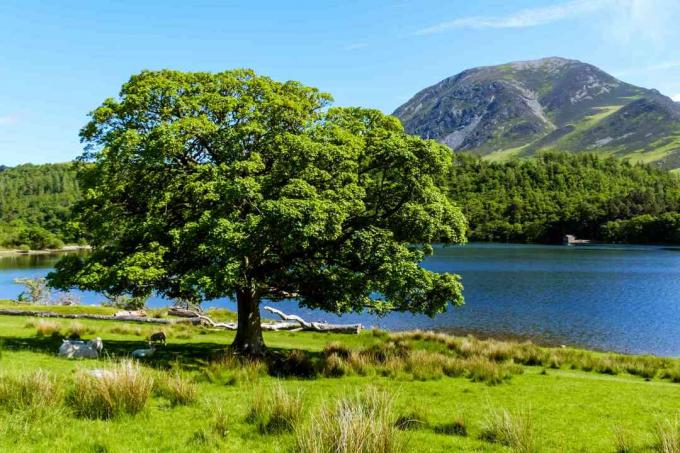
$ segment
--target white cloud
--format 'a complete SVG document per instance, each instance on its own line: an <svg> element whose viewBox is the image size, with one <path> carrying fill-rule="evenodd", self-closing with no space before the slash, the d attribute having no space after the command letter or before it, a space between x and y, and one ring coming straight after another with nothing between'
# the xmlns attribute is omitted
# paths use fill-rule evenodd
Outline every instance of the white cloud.
<svg viewBox="0 0 680 453"><path fill-rule="evenodd" d="M677 102L680 102L680 93L678 93L676 94L671 96L672 99Z"/></svg>
<svg viewBox="0 0 680 453"><path fill-rule="evenodd" d="M348 51L362 49L368 47L368 44L366 43L355 43L345 47L345 50Z"/></svg>
<svg viewBox="0 0 680 453"><path fill-rule="evenodd" d="M459 28L472 28L476 29L495 28L522 28L538 26L573 18L602 9L613 0L574 0L569 2L551 6L521 10L504 16L477 16L460 18L434 25L417 31L417 35L426 35L440 33Z"/></svg>

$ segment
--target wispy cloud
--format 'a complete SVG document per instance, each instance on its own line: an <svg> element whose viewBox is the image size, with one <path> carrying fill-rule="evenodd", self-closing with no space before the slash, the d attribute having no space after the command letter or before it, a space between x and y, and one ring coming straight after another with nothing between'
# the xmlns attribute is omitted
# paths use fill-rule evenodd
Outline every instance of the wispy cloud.
<svg viewBox="0 0 680 453"><path fill-rule="evenodd" d="M674 101L679 102L680 102L680 93L678 93L676 94L671 96Z"/></svg>
<svg viewBox="0 0 680 453"><path fill-rule="evenodd" d="M431 35L462 28L477 29L512 29L542 26L562 21L586 18L608 39L612 39L624 44L635 43L642 41L650 42L658 46L668 42L668 37L677 27L677 21L680 17L680 2L676 0L572 0L549 6L525 9L498 16L481 16L463 17L440 23L415 31L414 35Z"/></svg>
<svg viewBox="0 0 680 453"><path fill-rule="evenodd" d="M349 51L361 49L368 47L368 44L366 43L356 43L348 45L344 49L347 51Z"/></svg>
<svg viewBox="0 0 680 453"><path fill-rule="evenodd" d="M653 44L656 48L667 47L672 35L677 28L677 21L680 17L680 3L676 0L609 0L609 7L602 23L602 29L609 36L624 44L637 44L641 41Z"/></svg>
<svg viewBox="0 0 680 453"><path fill-rule="evenodd" d="M614 74L618 77L639 74L669 70L673 69L680 68L680 61L668 61L660 63L644 66L635 67L617 71Z"/></svg>
<svg viewBox="0 0 680 453"><path fill-rule="evenodd" d="M460 18L444 22L419 30L414 34L421 35L427 35L439 33L461 28L485 29L490 28L523 28L544 25L581 16L604 8L611 0L574 0L569 2L545 7L525 9L503 16L477 16Z"/></svg>
<svg viewBox="0 0 680 453"><path fill-rule="evenodd" d="M19 115L15 113L11 113L11 114L4 115L0 115L0 126L4 125L8 125L15 124L19 119Z"/></svg>

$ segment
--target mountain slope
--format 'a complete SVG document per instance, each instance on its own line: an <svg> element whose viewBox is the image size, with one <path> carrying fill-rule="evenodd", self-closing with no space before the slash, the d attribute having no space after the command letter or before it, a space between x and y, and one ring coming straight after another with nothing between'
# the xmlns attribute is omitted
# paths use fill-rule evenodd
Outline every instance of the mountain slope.
<svg viewBox="0 0 680 453"><path fill-rule="evenodd" d="M588 151L627 157L634 161L652 162L663 168L680 168L680 105L657 91L641 88L621 81L594 66L578 61L554 57L545 59L469 69L421 91L394 112L410 133L437 140L456 150L469 150L492 159L528 156L542 150Z"/></svg>

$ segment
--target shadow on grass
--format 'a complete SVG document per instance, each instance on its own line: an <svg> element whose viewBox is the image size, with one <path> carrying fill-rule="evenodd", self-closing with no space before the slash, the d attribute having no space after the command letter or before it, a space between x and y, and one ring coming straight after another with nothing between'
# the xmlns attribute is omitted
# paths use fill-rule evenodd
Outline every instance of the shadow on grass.
<svg viewBox="0 0 680 453"><path fill-rule="evenodd" d="M209 362L231 354L230 348L223 343L201 342L189 343L169 343L164 346L158 346L153 356L140 360L144 364L161 369L180 368L187 371L200 369L206 366ZM264 359L267 364L271 374L281 377L311 377L315 374L313 365L320 357L320 353L305 351L293 351L281 348L269 348ZM0 336L0 344L3 350L23 350L43 353L55 356L62 343L63 337L59 336L42 336L24 337ZM114 359L129 357L135 349L148 349L148 343L143 340L105 340L103 353L101 357Z"/></svg>

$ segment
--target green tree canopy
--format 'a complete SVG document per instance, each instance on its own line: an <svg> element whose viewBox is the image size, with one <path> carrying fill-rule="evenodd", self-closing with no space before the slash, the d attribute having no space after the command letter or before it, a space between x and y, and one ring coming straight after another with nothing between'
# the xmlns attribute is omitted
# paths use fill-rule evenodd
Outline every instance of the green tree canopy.
<svg viewBox="0 0 680 453"><path fill-rule="evenodd" d="M392 310L434 314L443 311L449 303L462 304L462 288L457 275L432 273L418 266L433 242L458 243L465 241L465 218L438 187L449 170L453 157L446 147L405 134L398 120L374 110L355 108L329 108L330 96L296 82L279 83L245 69L219 73L141 72L124 85L118 99L108 99L91 114L92 119L80 133L86 145L80 177L84 197L75 210L75 222L94 248L87 257L64 257L49 276L50 285L60 289L77 288L140 297L156 292L166 297L197 302L228 296L237 298L238 328L234 348L244 353L261 354L264 348L260 326L259 303L263 299L297 298L302 305L338 313L365 310L381 313Z"/></svg>

